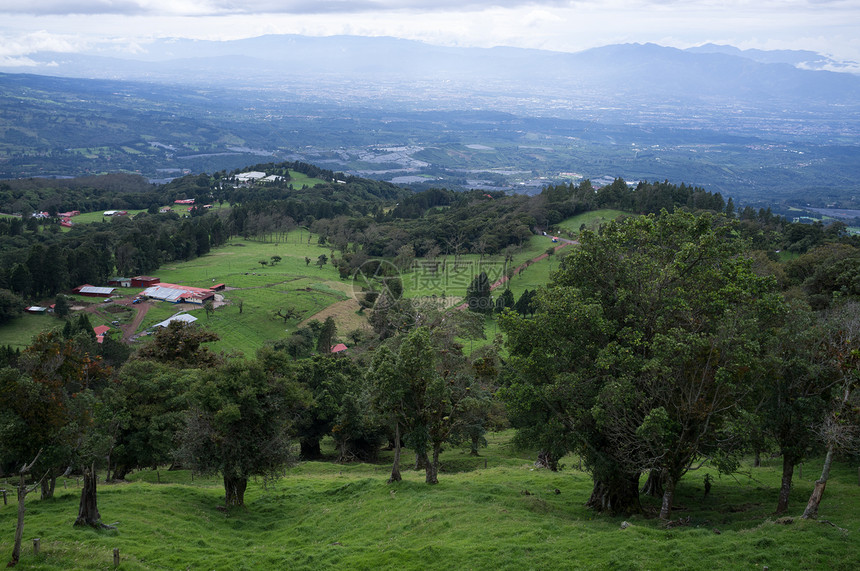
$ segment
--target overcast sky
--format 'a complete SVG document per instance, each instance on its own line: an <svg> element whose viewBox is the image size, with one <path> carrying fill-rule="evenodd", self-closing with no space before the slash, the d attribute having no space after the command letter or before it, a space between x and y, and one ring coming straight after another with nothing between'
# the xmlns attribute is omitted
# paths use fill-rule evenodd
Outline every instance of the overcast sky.
<svg viewBox="0 0 860 571"><path fill-rule="evenodd" d="M571 51L615 43L648 42L684 48L709 42L733 45L742 48L814 50L841 60L860 61L860 0L335 0L0 0L0 62L28 64L27 55L40 50L71 52L91 50L140 51L154 38L175 37L221 40L276 34L393 36L449 46L493 47L499 45Z"/></svg>

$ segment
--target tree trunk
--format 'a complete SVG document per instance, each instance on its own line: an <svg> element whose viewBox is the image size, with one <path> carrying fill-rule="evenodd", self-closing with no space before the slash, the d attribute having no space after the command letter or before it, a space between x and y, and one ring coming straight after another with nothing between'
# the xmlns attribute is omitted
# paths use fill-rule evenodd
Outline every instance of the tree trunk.
<svg viewBox="0 0 860 571"><path fill-rule="evenodd" d="M126 475L128 474L128 466L120 464L114 467L114 471L113 476L114 480L124 480Z"/></svg>
<svg viewBox="0 0 860 571"><path fill-rule="evenodd" d="M542 450L538 452L538 458L535 463L535 466L541 468L546 468L552 471L558 471L558 459L553 456L550 452Z"/></svg>
<svg viewBox="0 0 860 571"><path fill-rule="evenodd" d="M79 513L74 525L79 526L101 527L100 514L97 507L97 477L94 464L92 467L84 470L84 478L83 485L79 507Z"/></svg>
<svg viewBox="0 0 860 571"><path fill-rule="evenodd" d="M25 508L25 502L27 491L25 480L25 474L21 473L19 477L19 482L17 491L18 505L17 524L13 549L12 558L7 567L12 567L16 565L20 559L21 545L23 535Z"/></svg>
<svg viewBox="0 0 860 571"><path fill-rule="evenodd" d="M56 477L52 469L48 476L42 479L40 486L41 499L43 500L53 498L55 489L56 481Z"/></svg>
<svg viewBox="0 0 860 571"><path fill-rule="evenodd" d="M225 506L228 507L244 506L244 494L247 487L247 478L229 476L225 474L223 479L225 488Z"/></svg>
<svg viewBox="0 0 860 571"><path fill-rule="evenodd" d="M796 458L789 454L783 454L783 465L781 486L779 494L778 503L776 514L782 514L788 509L789 497L792 484L793 475Z"/></svg>
<svg viewBox="0 0 860 571"><path fill-rule="evenodd" d="M402 480L400 472L401 444L399 421L395 425L394 450L394 459L391 474L388 483L391 483Z"/></svg>
<svg viewBox="0 0 860 571"><path fill-rule="evenodd" d="M416 452L415 461L415 465L414 469L417 470L424 469L428 466L429 462L426 452L420 453Z"/></svg>
<svg viewBox="0 0 860 571"><path fill-rule="evenodd" d="M665 487L659 516L662 521L669 521L671 518L671 512L674 498L676 483L675 479L669 474L665 479Z"/></svg>
<svg viewBox="0 0 860 571"><path fill-rule="evenodd" d="M619 476L609 481L603 481L595 480L592 494L585 506L598 512L613 515L627 515L641 512L638 487L639 478L638 474L634 477Z"/></svg>
<svg viewBox="0 0 860 571"><path fill-rule="evenodd" d="M440 451L439 447L434 446L432 462L427 461L425 454L425 471L426 475L425 482L428 484L438 484L438 477L439 455Z"/></svg>
<svg viewBox="0 0 860 571"><path fill-rule="evenodd" d="M804 512L802 516L803 519L813 519L817 518L818 511L826 486L832 462L834 452L834 448L831 444L828 449L820 479L815 482L814 488Z"/></svg>
<svg viewBox="0 0 860 571"><path fill-rule="evenodd" d="M470 456L479 456L480 437L476 434L471 437L471 445Z"/></svg>
<svg viewBox="0 0 860 571"><path fill-rule="evenodd" d="M760 467L761 465L761 460L760 451L756 449L754 456L754 463L753 467Z"/></svg>
<svg viewBox="0 0 860 571"><path fill-rule="evenodd" d="M640 493L648 495L652 497L662 497L664 493L663 474L662 470L652 469L649 473L645 483L641 489Z"/></svg>
<svg viewBox="0 0 860 571"><path fill-rule="evenodd" d="M304 439L300 441L300 455L303 460L313 460L321 458L322 456L320 445L320 441L317 439Z"/></svg>

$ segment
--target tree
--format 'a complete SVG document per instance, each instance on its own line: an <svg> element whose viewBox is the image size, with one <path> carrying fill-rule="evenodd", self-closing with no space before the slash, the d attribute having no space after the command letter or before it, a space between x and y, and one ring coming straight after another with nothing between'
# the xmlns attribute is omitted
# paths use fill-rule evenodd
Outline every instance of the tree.
<svg viewBox="0 0 860 571"><path fill-rule="evenodd" d="M306 263L306 267L307 266L310 264L311 260L310 258L306 256L304 259Z"/></svg>
<svg viewBox="0 0 860 571"><path fill-rule="evenodd" d="M23 536L25 508L25 504L26 496L37 488L39 484L38 482L28 488L26 484L26 477L32 470L40 455L40 450L29 464L25 463L19 468L18 472L19 480L17 490L18 509L17 516L16 530L11 559L6 567L12 567L16 566L20 558L21 544Z"/></svg>
<svg viewBox="0 0 860 571"><path fill-rule="evenodd" d="M216 341L220 338L216 333L206 330L195 324L189 324L179 321L172 321L168 326L160 329L153 337L153 341L138 351L137 358L153 360L183 368L190 367L211 367L217 365L221 359L202 344Z"/></svg>
<svg viewBox="0 0 860 571"><path fill-rule="evenodd" d="M69 305L68 300L65 295L57 295L54 306L54 312L58 317L63 318L68 317L70 309Z"/></svg>
<svg viewBox="0 0 860 571"><path fill-rule="evenodd" d="M219 367L204 370L189 392L190 407L185 428L181 436L180 458L196 472L206 474L220 473L223 477L226 508L244 506L244 495L249 478L254 475L273 477L295 457L290 433L298 409L308 398L296 384L284 379L271 377L258 362L230 362Z"/></svg>
<svg viewBox="0 0 860 571"><path fill-rule="evenodd" d="M821 475L816 482L803 514L802 519L813 519L817 517L819 507L823 497L835 453L840 450L856 451L859 443L857 410L851 410L851 400L860 385L860 351L857 345L857 340L860 336L860 305L853 303L847 303L827 316L829 334L826 341L828 356L837 373L837 381L830 399L828 412L823 423L818 427L819 433L826 446L826 452Z"/></svg>
<svg viewBox="0 0 860 571"><path fill-rule="evenodd" d="M381 348L372 363L368 375L374 389L374 401L379 412L394 428L395 460L390 481L397 481L399 474L399 437L401 428L404 442L414 450L419 461L425 468L425 481L429 484L438 483L439 458L443 445L454 433L458 416L464 408L463 403L471 391L468 375L456 371L448 357L459 362L462 354L452 343L457 331L444 319L435 324L429 323L417 326L404 336L394 339L400 344L396 353Z"/></svg>
<svg viewBox="0 0 860 571"><path fill-rule="evenodd" d="M493 311L493 305L489 280L487 274L482 271L479 275L474 278L467 289L466 298L466 302L469 310L474 312L486 314Z"/></svg>
<svg viewBox="0 0 860 571"><path fill-rule="evenodd" d="M208 320L215 309L214 304L211 299L206 301L203 305L204 310L206 314Z"/></svg>
<svg viewBox="0 0 860 571"><path fill-rule="evenodd" d="M11 291L6 289L0 289L0 324L4 324L21 315L24 307L24 303L21 297L20 297Z"/></svg>
<svg viewBox="0 0 860 571"><path fill-rule="evenodd" d="M262 259L257 262L260 264L260 265L265 267L269 262L268 260Z"/></svg>
<svg viewBox="0 0 860 571"><path fill-rule="evenodd" d="M816 435L815 427L820 426L827 411L828 397L837 379L833 368L828 361L826 347L827 331L811 313L807 307L796 303L774 336L768 349L769 363L765 374L761 376L760 401L755 408L759 411L759 422L753 419L753 425L761 425L777 445L782 456L782 477L776 513L781 514L787 510L795 466L804 460Z"/></svg>
<svg viewBox="0 0 860 571"><path fill-rule="evenodd" d="M538 313L533 322L512 314L502 319L514 357L511 368L518 372L506 393L522 410L548 410L562 442L569 442L581 455L595 482L589 505L597 510L618 513L638 511L638 476L644 469L663 474L664 494L660 517L669 520L677 481L703 457L729 471L745 440L736 429L741 406L762 366L763 347L781 305L772 280L756 276L731 225L713 216L663 212L659 217L651 216L608 223L599 234L583 232L580 247L565 258L548 289L537 296Z"/></svg>
<svg viewBox="0 0 860 571"><path fill-rule="evenodd" d="M371 386L374 407L388 424L393 426L393 434L394 454L392 468L388 483L402 480L400 470L402 439L401 427L406 423L406 398L409 387L408 380L399 374L395 355L384 345L374 353L373 359L367 373L367 377Z"/></svg>
<svg viewBox="0 0 860 571"><path fill-rule="evenodd" d="M398 249L397 254L394 260L394 264L402 271L408 270L412 265L415 259L415 250L411 244L405 244Z"/></svg>
<svg viewBox="0 0 860 571"><path fill-rule="evenodd" d="M328 262L328 258L325 254L321 254L320 256L319 254L316 264L321 269Z"/></svg>
<svg viewBox="0 0 860 571"><path fill-rule="evenodd" d="M319 331L317 338L317 344L316 348L317 352L323 355L330 355L332 346L337 332L337 328L333 318L334 317L328 316Z"/></svg>
<svg viewBox="0 0 860 571"><path fill-rule="evenodd" d="M186 393L200 372L196 369L177 369L167 364L146 360L132 360L123 367L116 382L103 390L99 412L98 424L110 432L114 445L107 451L107 467L114 479L122 480L131 469L142 467L154 467L173 460L177 437L184 426L187 407Z"/></svg>
<svg viewBox="0 0 860 571"><path fill-rule="evenodd" d="M272 255L274 256L271 256L271 265L273 266L280 262L282 260L281 256L276 255Z"/></svg>
<svg viewBox="0 0 860 571"><path fill-rule="evenodd" d="M501 313L507 308L513 308L515 303L514 298L512 291L508 288L506 288L501 295L497 297L494 309L496 313Z"/></svg>

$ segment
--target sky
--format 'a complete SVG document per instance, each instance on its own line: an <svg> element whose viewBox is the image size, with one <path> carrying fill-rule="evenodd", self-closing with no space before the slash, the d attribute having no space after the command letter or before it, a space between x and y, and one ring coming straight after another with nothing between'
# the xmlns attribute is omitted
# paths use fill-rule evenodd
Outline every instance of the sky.
<svg viewBox="0 0 860 571"><path fill-rule="evenodd" d="M728 44L741 48L813 50L841 61L860 62L860 0L0 0L0 65L16 65L26 68L34 63L26 56L41 51L129 54L146 50L147 44L159 38L226 40L273 34L391 36L447 46L476 47L510 46L572 52L615 43L649 42L681 48L709 43Z"/></svg>

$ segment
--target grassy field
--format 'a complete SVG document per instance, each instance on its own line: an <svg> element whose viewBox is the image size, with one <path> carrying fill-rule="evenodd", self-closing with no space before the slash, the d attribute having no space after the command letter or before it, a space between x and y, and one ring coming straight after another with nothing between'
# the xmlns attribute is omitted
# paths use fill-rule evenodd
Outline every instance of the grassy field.
<svg viewBox="0 0 860 571"><path fill-rule="evenodd" d="M603 223L623 215L629 214L622 211L610 209L601 209L580 214L562 221L558 226L575 234L579 233L580 229L584 224L587 230L595 230Z"/></svg>
<svg viewBox="0 0 860 571"><path fill-rule="evenodd" d="M405 469L403 482L387 486L389 452L379 464L302 463L286 471L286 477L273 482L252 481L246 496L247 507L224 513L216 509L224 500L220 479L193 477L187 471L142 471L131 475L128 483L99 486L99 508L104 522L116 524L117 530L98 531L71 527L77 513L79 487L73 479L59 485L56 499L42 501L33 493L28 501L21 569L111 569L112 549L119 548L123 569L535 569L855 569L860 548L860 493L855 466L837 465L827 488L819 517L834 524L798 520L821 464L808 462L791 495L790 520L773 517L779 479L779 459L734 477L716 477L709 497L703 497L702 479L707 469L692 473L680 483L675 518L689 518L689 524L667 529L651 514L625 518L597 516L583 507L591 488L590 476L575 469L576 458L565 458L567 466L557 473L534 469L531 454L510 447L510 432L490 435L490 445L476 459L455 448L442 454L443 469L436 487L423 484L423 473ZM12 496L8 506L0 506L0 552L8 558L14 537L16 502ZM656 499L644 500L647 514L656 512ZM34 557L31 540L41 538L41 554Z"/></svg>
<svg viewBox="0 0 860 571"><path fill-rule="evenodd" d="M330 315L335 319L341 339L352 330L368 326L354 299L351 279L341 280L331 263L319 268L315 262L322 253L331 258L331 249L317 245L316 236L303 229L297 229L287 235L283 242L261 242L235 238L204 256L187 262L169 263L152 273L164 282L199 287L209 287L217 283L227 284L227 290L223 294L226 303L208 317L199 305L156 303L151 305L137 332L141 332L180 312L191 312L201 325L217 333L222 340L211 345L213 350L250 356L267 341L284 337L312 318L323 320ZM415 269L402 273L405 295L412 298L447 295L453 304L460 304L473 277L486 270L492 283L504 275L503 257L461 255L455 264L453 256L448 256L444 272L432 276L419 259ZM33 335L44 329L63 325L60 321L49 316L25 315L0 329L0 344L21 348L28 346ZM509 286L517 297L526 289L532 290L546 283L564 251L574 246L567 246L557 254L533 264L512 278ZM117 320L124 324L131 321L139 305L118 313L110 313L100 299L81 296L70 296L73 303L93 304L89 317L93 326L108 325ZM542 254L553 245L549 237L533 236L515 256L511 266L517 267ZM138 288L117 288L114 297L132 298L142 290ZM298 315L285 321L275 315L279 311L285 313L292 308ZM495 320L487 320L488 343L496 329ZM278 256L282 259L273 265L272 256Z"/></svg>

